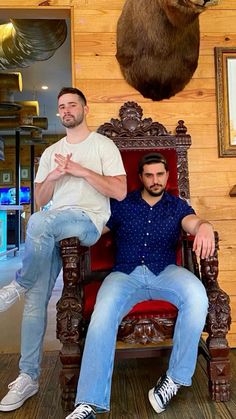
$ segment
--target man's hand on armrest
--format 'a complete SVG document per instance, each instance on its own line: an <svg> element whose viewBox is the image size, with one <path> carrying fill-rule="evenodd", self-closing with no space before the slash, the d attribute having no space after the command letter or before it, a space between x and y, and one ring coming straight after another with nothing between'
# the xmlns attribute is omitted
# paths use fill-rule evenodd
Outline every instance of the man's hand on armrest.
<svg viewBox="0 0 236 419"><path fill-rule="evenodd" d="M182 221L182 226L185 231L195 236L193 244L193 249L197 255L203 259L210 257L208 256L213 256L215 249L215 240L213 227L211 223L205 220L201 219L197 216L193 214L185 217Z"/></svg>

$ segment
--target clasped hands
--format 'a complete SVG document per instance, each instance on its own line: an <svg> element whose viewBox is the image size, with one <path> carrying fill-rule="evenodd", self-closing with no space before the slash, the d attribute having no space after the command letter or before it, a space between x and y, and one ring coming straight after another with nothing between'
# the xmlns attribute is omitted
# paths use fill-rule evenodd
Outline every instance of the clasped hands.
<svg viewBox="0 0 236 419"><path fill-rule="evenodd" d="M61 154L55 153L55 157L54 161L58 164L57 169L63 173L64 174L68 173L68 170L70 170L71 166L74 162L71 160L72 154L73 153L68 154L65 156L64 156Z"/></svg>
<svg viewBox="0 0 236 419"><path fill-rule="evenodd" d="M74 176L80 177L84 177L85 172L85 168L82 167L79 163L75 162L71 159L72 155L72 153L68 154L65 156L61 155L63 154L55 153L55 157L54 161L56 162L57 166L51 173L50 179L52 180L56 180L63 176L63 175L68 174Z"/></svg>

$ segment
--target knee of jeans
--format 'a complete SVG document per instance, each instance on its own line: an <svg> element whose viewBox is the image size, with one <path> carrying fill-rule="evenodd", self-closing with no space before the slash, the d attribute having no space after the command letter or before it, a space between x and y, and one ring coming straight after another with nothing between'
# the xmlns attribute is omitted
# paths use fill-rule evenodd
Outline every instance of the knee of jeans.
<svg viewBox="0 0 236 419"><path fill-rule="evenodd" d="M37 212L33 214L32 214L28 222L27 229L27 233L34 237L34 236L38 238L38 236L42 233L43 233L46 228L45 217L43 212Z"/></svg>
<svg viewBox="0 0 236 419"><path fill-rule="evenodd" d="M198 302L196 306L195 313L196 318L200 320L201 318L204 322L205 320L208 312L208 308L209 304L208 299L206 294L203 294L201 298Z"/></svg>
<svg viewBox="0 0 236 419"><path fill-rule="evenodd" d="M202 297L202 304L205 308L207 312L208 311L209 303L208 297L206 291Z"/></svg>
<svg viewBox="0 0 236 419"><path fill-rule="evenodd" d="M193 311L196 312L207 313L209 304L207 294L205 288L199 280L199 284L197 282L195 287L191 287L187 290L186 288L186 294L184 297L184 301L190 306L191 306Z"/></svg>
<svg viewBox="0 0 236 419"><path fill-rule="evenodd" d="M195 302L193 310L193 314L195 315L196 319L200 321L201 318L204 319L206 318L208 312L208 308L209 304L207 296L205 292L199 295L199 298L194 300Z"/></svg>

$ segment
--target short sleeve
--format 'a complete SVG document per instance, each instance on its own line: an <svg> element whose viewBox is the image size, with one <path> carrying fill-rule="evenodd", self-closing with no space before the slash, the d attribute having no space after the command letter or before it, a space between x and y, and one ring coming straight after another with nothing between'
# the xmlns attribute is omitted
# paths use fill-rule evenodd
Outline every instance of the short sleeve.
<svg viewBox="0 0 236 419"><path fill-rule="evenodd" d="M180 199L179 204L180 217L182 220L185 216L193 214L196 214L195 211L187 202L182 199Z"/></svg>
<svg viewBox="0 0 236 419"><path fill-rule="evenodd" d="M42 183L45 179L49 173L51 169L50 168L50 161L47 150L45 150L42 155L40 159L39 167L34 181L36 183Z"/></svg>
<svg viewBox="0 0 236 419"><path fill-rule="evenodd" d="M106 140L103 142L102 155L102 165L103 175L108 176L126 175L122 159L120 152L118 148L114 143L114 142L106 137L102 137Z"/></svg>

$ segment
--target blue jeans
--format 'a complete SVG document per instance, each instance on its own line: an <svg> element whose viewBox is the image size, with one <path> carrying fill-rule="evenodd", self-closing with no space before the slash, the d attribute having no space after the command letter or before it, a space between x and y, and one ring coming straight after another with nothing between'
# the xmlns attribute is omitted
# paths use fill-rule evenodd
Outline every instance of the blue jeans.
<svg viewBox="0 0 236 419"><path fill-rule="evenodd" d="M182 385L190 386L196 364L199 340L204 327L208 308L208 301L205 288L197 277L184 268L169 264L157 277L145 266L138 266L130 275L120 272L113 272L105 279L98 293L96 302L88 330L85 345L77 390L76 403L86 403L96 406L97 411L108 411L110 404L111 383L118 327L122 319L131 309L136 304L144 300L165 300L175 305L179 309L173 339L173 347L169 362L167 374L176 382Z"/></svg>
<svg viewBox="0 0 236 419"><path fill-rule="evenodd" d="M22 325L21 338L21 351L20 368L21 372L28 373L34 380L38 377L40 370L40 366L42 351L43 338L45 333L47 321L47 308L57 276L58 276L62 266L60 254L59 241L65 238L72 237L78 237L83 245L89 246L95 243L98 239L100 235L97 229L88 216L82 210L67 209L69 210L52 210L33 214L30 218L27 229L27 234L22 268L17 273L17 282L22 286L28 289L25 295L25 302Z"/></svg>

